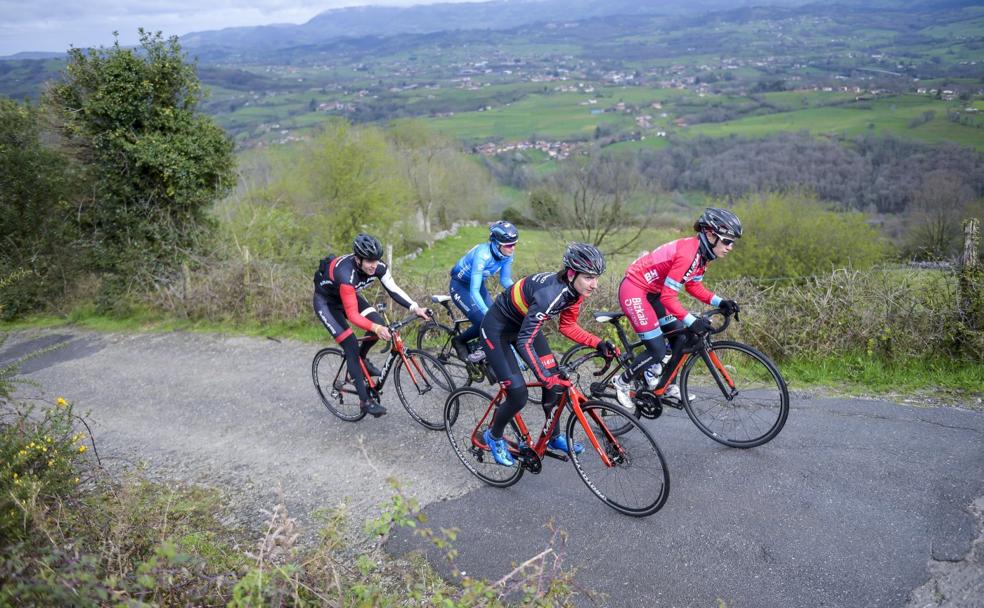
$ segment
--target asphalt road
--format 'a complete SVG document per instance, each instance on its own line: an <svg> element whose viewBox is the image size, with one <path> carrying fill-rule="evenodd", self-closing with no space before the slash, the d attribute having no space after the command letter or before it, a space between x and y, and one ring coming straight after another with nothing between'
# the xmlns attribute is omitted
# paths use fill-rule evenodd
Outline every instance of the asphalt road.
<svg viewBox="0 0 984 608"><path fill-rule="evenodd" d="M813 607L818 606L984 606L984 417L983 412L951 407L917 407L880 401L822 398L794 392L791 415L782 433L768 445L745 451L723 447L704 437L682 412L671 411L649 425L668 459L673 487L664 509L642 520L615 514L590 493L569 464L550 460L538 476L527 474L516 486L503 490L483 486L458 463L441 432L426 431L411 421L391 391L385 402L391 414L355 424L339 422L321 406L310 383L309 367L316 345L197 334L107 334L61 329L15 333L0 348L0 363L53 343L60 346L24 362L21 370L44 389L23 385L20 395L70 399L91 423L101 457L108 464L145 462L153 475L221 486L232 494L245 522L259 522L281 485L292 513L305 522L314 509L348 503L355 518L370 515L392 494L387 479L392 475L424 505L432 527L459 527L457 560L450 566L434 553L436 566L494 580L550 545L549 521L568 534L566 542L555 546L567 566L577 568L577 585L605 594L597 606ZM388 543L392 553L427 547L418 537L401 532Z"/></svg>

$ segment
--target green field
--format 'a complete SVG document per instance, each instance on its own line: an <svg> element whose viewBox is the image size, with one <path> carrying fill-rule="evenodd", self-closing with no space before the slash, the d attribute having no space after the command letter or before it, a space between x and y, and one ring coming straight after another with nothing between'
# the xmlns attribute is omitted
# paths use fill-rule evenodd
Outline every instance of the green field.
<svg viewBox="0 0 984 608"><path fill-rule="evenodd" d="M952 122L945 117L948 110L962 108L965 104L941 102L925 96L905 95L842 106L815 108L747 118L722 123L692 125L683 130L688 137L700 135L715 137L734 135L749 137L761 137L780 131L808 131L816 135L825 133L852 136L870 133L916 139L929 143L952 142L984 151L984 130ZM933 111L936 115L932 121L914 128L907 125L927 111Z"/></svg>

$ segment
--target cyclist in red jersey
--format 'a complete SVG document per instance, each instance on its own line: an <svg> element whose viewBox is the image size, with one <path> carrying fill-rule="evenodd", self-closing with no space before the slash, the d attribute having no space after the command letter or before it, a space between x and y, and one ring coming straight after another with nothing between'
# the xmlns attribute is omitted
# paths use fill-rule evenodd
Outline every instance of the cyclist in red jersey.
<svg viewBox="0 0 984 608"><path fill-rule="evenodd" d="M715 259L726 256L743 233L741 223L735 214L726 209L708 208L693 225L696 235L667 243L635 260L628 268L619 288L618 296L621 307L645 347L645 351L635 360L632 367L616 377L614 382L619 403L630 410L633 406L631 393L634 384L643 376L650 389L655 388L662 371L662 365L666 352L663 330L674 330L684 325L700 335L710 330L708 323L687 311L678 300L678 292L684 288L692 296L705 304L719 307L728 314L739 312L739 306L734 300L724 299L710 291L703 285L703 275L708 264ZM679 399L679 390L675 385L668 387L665 397Z"/></svg>
<svg viewBox="0 0 984 608"><path fill-rule="evenodd" d="M379 240L368 234L360 234L354 239L352 253L339 256L331 255L321 261L314 277L314 290L313 305L316 315L344 351L348 370L359 395L362 410L376 418L386 413L385 407L370 398L359 362L361 357L370 376L379 376L380 372L365 356L378 339L390 340L391 335L382 317L358 292L378 280L393 299L422 318L428 318L430 311L417 305L394 281L385 263L380 262L384 250ZM371 339L362 342L361 347L348 322L364 330Z"/></svg>

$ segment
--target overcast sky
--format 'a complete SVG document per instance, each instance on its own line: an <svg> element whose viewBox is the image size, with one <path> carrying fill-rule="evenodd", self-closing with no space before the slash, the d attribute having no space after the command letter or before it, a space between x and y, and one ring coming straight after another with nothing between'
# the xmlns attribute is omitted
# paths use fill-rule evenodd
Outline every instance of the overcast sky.
<svg viewBox="0 0 984 608"><path fill-rule="evenodd" d="M483 0L0 0L0 57L26 51L64 52L72 45L83 48L113 45L112 31L119 31L121 44L132 45L138 42L137 28L142 27L149 31L161 31L167 36L228 27L280 23L302 24L317 14L328 9L368 4L398 6L444 2L474 2Z"/></svg>

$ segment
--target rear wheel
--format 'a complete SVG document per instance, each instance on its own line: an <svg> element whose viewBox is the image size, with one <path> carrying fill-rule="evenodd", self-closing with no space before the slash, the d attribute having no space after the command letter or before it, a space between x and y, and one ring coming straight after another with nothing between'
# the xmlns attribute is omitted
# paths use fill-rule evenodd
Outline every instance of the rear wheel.
<svg viewBox="0 0 984 608"><path fill-rule="evenodd" d="M581 421L572 413L567 422L567 433L572 440L584 444L584 451L579 455L572 451L568 453L579 475L590 490L608 506L624 514L640 517L650 515L660 510L665 503L670 489L669 473L665 460L654 439L638 420L628 414L620 407L600 401L586 401L581 407L591 433L600 445L595 449ZM616 435L611 427L625 427L625 431ZM606 464L601 457L602 452L608 457L610 464Z"/></svg>
<svg viewBox="0 0 984 608"><path fill-rule="evenodd" d="M444 426L452 448L467 469L484 482L495 487L507 487L513 485L521 478L524 469L520 466L506 466L496 463L482 436L484 430L490 426L495 407L492 403L493 397L485 392L473 387L458 388L448 397L444 412ZM514 425L509 424L504 435L511 447L518 450L519 434Z"/></svg>
<svg viewBox="0 0 984 608"><path fill-rule="evenodd" d="M312 365L312 375L314 384L323 403L327 409L342 420L354 422L362 419L367 413L361 409L360 399L354 383L348 375L346 359L342 351L336 348L326 348L321 350L315 355Z"/></svg>
<svg viewBox="0 0 984 608"><path fill-rule="evenodd" d="M427 353L409 349L406 353L409 368L401 362L397 363L394 380L394 385L402 404L413 419L428 429L439 430L444 427L443 416L444 405L448 396L455 388L454 382L442 364L434 357Z"/></svg>
<svg viewBox="0 0 984 608"><path fill-rule="evenodd" d="M712 343L706 357L692 356L681 371L679 385L687 413L700 430L715 441L731 447L746 448L759 446L773 439L782 429L787 419L789 408L788 390L780 372L767 356L748 346L737 342L722 341Z"/></svg>
<svg viewBox="0 0 984 608"><path fill-rule="evenodd" d="M446 370L450 375L456 387L466 386L472 383L466 363L457 358L451 340L453 334L433 321L428 321L419 328L417 336L417 350L426 352L434 356L444 365Z"/></svg>

